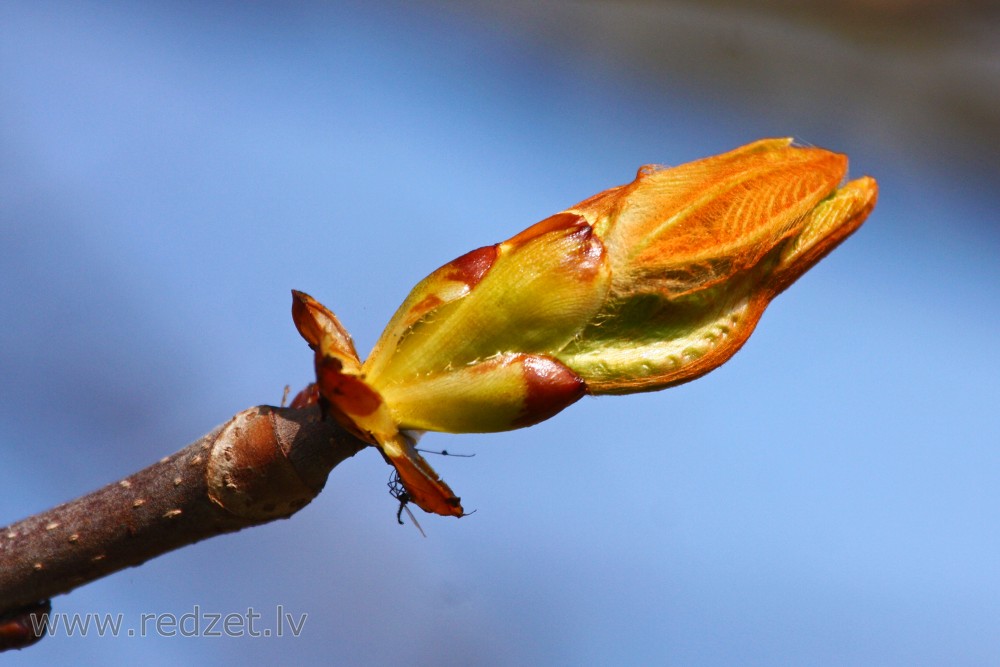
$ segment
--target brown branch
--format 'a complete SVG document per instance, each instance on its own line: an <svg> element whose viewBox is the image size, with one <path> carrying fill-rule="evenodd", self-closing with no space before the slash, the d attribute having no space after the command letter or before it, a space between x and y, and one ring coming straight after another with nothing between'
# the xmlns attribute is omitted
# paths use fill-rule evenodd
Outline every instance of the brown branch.
<svg viewBox="0 0 1000 667"><path fill-rule="evenodd" d="M294 409L259 406L238 413L229 422L176 453L128 477L82 497L0 529L0 636L0 649L26 646L39 638L33 635L19 642L14 631L4 636L4 628L20 628L30 612L52 597L112 573L206 538L290 516L310 502L322 489L332 468L367 446L332 423L321 419L319 408Z"/></svg>

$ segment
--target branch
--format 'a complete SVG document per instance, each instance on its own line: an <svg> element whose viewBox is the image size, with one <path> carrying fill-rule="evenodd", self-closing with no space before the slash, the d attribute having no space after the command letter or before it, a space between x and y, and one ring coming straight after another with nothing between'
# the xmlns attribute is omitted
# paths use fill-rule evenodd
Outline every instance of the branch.
<svg viewBox="0 0 1000 667"><path fill-rule="evenodd" d="M291 516L320 493L332 468L367 446L333 423L321 419L319 407L296 409L258 406L239 413L226 423L187 447L134 474L97 491L0 529L0 649L25 647L41 637L31 632L28 614L43 608L48 599L107 575L209 537Z"/></svg>

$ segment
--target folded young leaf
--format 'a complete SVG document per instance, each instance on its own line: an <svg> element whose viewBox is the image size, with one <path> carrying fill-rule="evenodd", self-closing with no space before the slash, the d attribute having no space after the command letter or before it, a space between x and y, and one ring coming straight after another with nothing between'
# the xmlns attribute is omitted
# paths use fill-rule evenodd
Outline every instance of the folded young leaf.
<svg viewBox="0 0 1000 667"><path fill-rule="evenodd" d="M399 382L380 389L401 428L459 433L494 432L531 425L552 416L583 396L586 390L584 381L560 362L548 357L508 352L473 363L422 376L410 382Z"/></svg>
<svg viewBox="0 0 1000 667"><path fill-rule="evenodd" d="M400 332L382 336L396 341L395 346L380 344L364 364L367 382L381 391L398 384L410 384L506 353L545 354L562 348L577 335L603 304L610 284L610 276L602 245L586 222L577 215L546 219L509 241L494 246L496 258L471 289L457 298L441 302L413 318L407 304L412 301L427 302L420 285L404 304L405 316L397 313L393 321L410 323Z"/></svg>

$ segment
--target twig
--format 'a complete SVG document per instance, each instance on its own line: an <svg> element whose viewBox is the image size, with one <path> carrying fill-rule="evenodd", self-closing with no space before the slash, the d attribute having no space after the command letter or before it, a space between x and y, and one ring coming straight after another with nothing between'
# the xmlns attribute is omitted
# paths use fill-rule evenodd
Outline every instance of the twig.
<svg viewBox="0 0 1000 667"><path fill-rule="evenodd" d="M321 419L318 407L298 409L257 406L237 414L229 422L176 453L128 477L82 497L0 529L0 618L38 604L96 579L202 539L289 517L310 502L322 489L332 468L367 446L332 423ZM33 635L21 647L38 640Z"/></svg>

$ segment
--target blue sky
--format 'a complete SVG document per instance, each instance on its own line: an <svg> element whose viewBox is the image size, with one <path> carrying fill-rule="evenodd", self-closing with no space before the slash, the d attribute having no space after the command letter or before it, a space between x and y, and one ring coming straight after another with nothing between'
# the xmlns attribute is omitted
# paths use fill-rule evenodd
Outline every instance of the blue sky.
<svg viewBox="0 0 1000 667"><path fill-rule="evenodd" d="M395 505L385 486L391 469L371 450L336 468L323 494L293 519L198 544L53 600L57 612L122 612L128 624L144 613L274 611L277 606L309 617L298 639L54 638L5 659L10 664L292 662L303 664L569 665L612 664L983 664L1000 660L1000 447L996 209L1000 195L979 163L958 153L919 161L883 141L885 119L802 105L760 113L721 103L712 84L632 72L518 30L433 6L302 5L293 10L233 4L15 3L0 8L0 235L0 379L0 525L107 484L180 448L247 406L280 401L283 386L308 382L312 358L291 323L289 289L304 289L334 310L366 352L410 286L431 270L470 249L499 240L602 189L629 181L641 163L679 163L765 137L789 135L851 155L851 174L873 174L882 186L879 205L863 229L773 304L748 344L729 364L696 382L656 394L583 400L547 423L505 435L428 435L424 445L477 454L433 462L475 515L461 521L421 516L428 538L395 523ZM845 107L867 108L847 89Z"/></svg>

